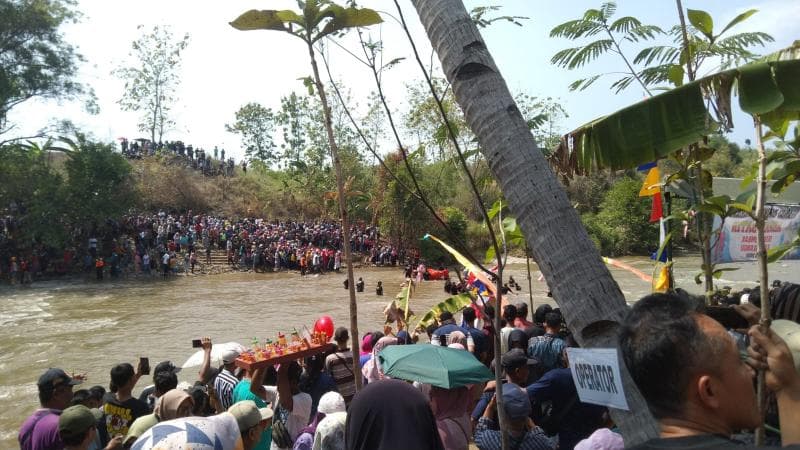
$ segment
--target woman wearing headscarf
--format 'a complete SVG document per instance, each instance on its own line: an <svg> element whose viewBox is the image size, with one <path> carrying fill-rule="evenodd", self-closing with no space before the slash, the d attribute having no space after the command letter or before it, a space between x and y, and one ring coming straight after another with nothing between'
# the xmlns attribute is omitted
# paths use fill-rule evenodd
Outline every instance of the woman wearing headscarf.
<svg viewBox="0 0 800 450"><path fill-rule="evenodd" d="M325 413L325 418L321 420L316 428L314 437L313 450L345 450L345 427L347 414L344 400L342 396L335 392L328 392L320 400L318 409L320 413Z"/></svg>
<svg viewBox="0 0 800 450"><path fill-rule="evenodd" d="M346 423L346 450L444 450L440 437L435 425L436 422L428 401L424 395L407 383L399 380L382 380L368 385L355 396L348 413Z"/></svg>
<svg viewBox="0 0 800 450"><path fill-rule="evenodd" d="M432 386L430 393L431 408L436 420L436 425L445 450L464 450L468 448L469 440L471 433L471 425L469 417L469 411L471 404L471 396L467 387L448 389Z"/></svg>
<svg viewBox="0 0 800 450"><path fill-rule="evenodd" d="M187 417L191 416L194 405L193 397L185 391L180 389L172 389L157 399L153 413L137 418L131 426L123 442L123 446L128 449L138 438L155 425L161 422L183 417Z"/></svg>
<svg viewBox="0 0 800 450"><path fill-rule="evenodd" d="M388 346L397 344L397 338L389 336L383 336L374 346L372 352L372 358L362 367L362 373L368 384L386 378L380 366L380 362L378 356L381 350Z"/></svg>

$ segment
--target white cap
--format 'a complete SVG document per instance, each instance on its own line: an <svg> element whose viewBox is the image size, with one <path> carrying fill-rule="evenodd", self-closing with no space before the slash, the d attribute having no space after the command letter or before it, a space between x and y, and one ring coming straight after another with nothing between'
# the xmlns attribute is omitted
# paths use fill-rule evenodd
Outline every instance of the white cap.
<svg viewBox="0 0 800 450"><path fill-rule="evenodd" d="M234 349L229 349L222 354L222 362L225 364L229 364L234 362L238 357L240 353L240 352Z"/></svg>

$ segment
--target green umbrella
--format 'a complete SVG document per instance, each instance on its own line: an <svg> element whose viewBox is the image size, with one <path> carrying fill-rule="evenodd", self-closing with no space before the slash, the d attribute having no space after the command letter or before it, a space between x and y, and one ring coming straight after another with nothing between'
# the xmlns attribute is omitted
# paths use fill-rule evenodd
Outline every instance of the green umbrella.
<svg viewBox="0 0 800 450"><path fill-rule="evenodd" d="M468 351L427 344L395 345L384 348L378 355L381 366L385 374L393 378L422 382L446 389L459 387L469 384L483 382L494 378L493 374Z"/></svg>

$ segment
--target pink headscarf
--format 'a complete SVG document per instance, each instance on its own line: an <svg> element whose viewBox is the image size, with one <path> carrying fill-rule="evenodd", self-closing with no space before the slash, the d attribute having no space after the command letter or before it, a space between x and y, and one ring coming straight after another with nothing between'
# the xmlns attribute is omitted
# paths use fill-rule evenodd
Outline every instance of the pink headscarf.
<svg viewBox="0 0 800 450"><path fill-rule="evenodd" d="M466 448L470 440L466 430L471 430L469 418L469 408L472 398L467 387L462 387L450 389L445 389L434 386L430 390L431 407L435 417L438 431L445 448Z"/></svg>
<svg viewBox="0 0 800 450"><path fill-rule="evenodd" d="M371 344L371 335L372 334L368 333L363 336L360 351L360 355L363 356L371 354L372 349Z"/></svg>
<svg viewBox="0 0 800 450"><path fill-rule="evenodd" d="M386 336L377 341L372 351L372 358L366 363L362 369L362 373L369 383L386 378L380 366L378 355L379 352L389 345L397 345L397 338L390 336Z"/></svg>

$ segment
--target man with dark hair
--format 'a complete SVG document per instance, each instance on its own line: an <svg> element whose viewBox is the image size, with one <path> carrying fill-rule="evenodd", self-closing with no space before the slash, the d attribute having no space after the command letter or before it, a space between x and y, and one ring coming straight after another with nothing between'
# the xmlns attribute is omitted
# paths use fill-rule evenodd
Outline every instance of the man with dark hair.
<svg viewBox="0 0 800 450"><path fill-rule="evenodd" d="M57 449L63 448L64 445L58 431L59 415L69 406L73 396L73 386L82 382L72 378L61 369L51 368L41 375L37 383L40 403L41 407L25 420L20 429L18 439L21 450L34 450Z"/></svg>
<svg viewBox="0 0 800 450"><path fill-rule="evenodd" d="M645 297L635 304L623 323L618 340L625 364L661 428L661 437L638 445L635 449L676 448L729 448L737 443L729 437L743 429L753 429L761 424L753 380L753 367L764 369L767 386L776 395L780 418L783 446L800 443L800 376L794 367L792 356L785 342L771 330L762 331L758 325L748 331L752 340L747 361L743 360L733 340L718 322L697 311L695 304L685 297L672 294L654 294ZM736 446L745 449L754 447Z"/></svg>
<svg viewBox="0 0 800 450"><path fill-rule="evenodd" d="M457 325L456 324L452 313L448 311L443 311L439 317L439 322L440 326L434 331L431 337L432 341L438 339L442 345L447 346L447 340L450 334L455 331L461 331L465 336L469 333L467 330Z"/></svg>
<svg viewBox="0 0 800 450"><path fill-rule="evenodd" d="M523 330L523 331L533 326L533 322L527 321L528 311L528 305L523 302L515 304L517 312L516 317L514 321L514 327Z"/></svg>
<svg viewBox="0 0 800 450"><path fill-rule="evenodd" d="M530 339L528 345L528 355L541 363L544 372L563 366L562 352L565 347L565 343L560 335L562 319L560 314L556 312L549 312L545 317L545 334L541 336L537 336Z"/></svg>
<svg viewBox="0 0 800 450"><path fill-rule="evenodd" d="M338 327L334 333L334 337L337 347L336 351L325 358L325 370L329 373L336 383L338 391L344 399L348 406L355 393L355 377L353 369L353 353L348 348L349 333L346 327Z"/></svg>
<svg viewBox="0 0 800 450"><path fill-rule="evenodd" d="M270 427L273 414L272 409L265 407L259 408L253 400L243 400L231 406L227 412L231 414L236 418L243 444L243 450L252 450L256 449L257 445L262 442L264 431Z"/></svg>
<svg viewBox="0 0 800 450"><path fill-rule="evenodd" d="M292 443L297 438L304 427L308 424L312 408L312 399L310 395L300 391L299 384L302 368L295 360L290 363L282 363L278 369L277 386L264 386L263 382L266 369L262 368L255 370L250 388L253 394L274 405L275 417L274 421L281 421ZM271 450L288 450L292 446L282 447L278 444L274 425Z"/></svg>
<svg viewBox="0 0 800 450"><path fill-rule="evenodd" d="M122 363L113 367L110 372L110 392L104 398L103 412L105 413L105 425L108 436L127 435L130 425L139 417L149 413L146 403L132 397L132 391L141 376L141 364L135 373L132 364Z"/></svg>
<svg viewBox="0 0 800 450"><path fill-rule="evenodd" d="M487 339L483 332L475 327L476 313L472 306L467 306L462 311L462 316L464 327L472 337L474 344L474 354L479 361L486 362L487 346Z"/></svg>
<svg viewBox="0 0 800 450"><path fill-rule="evenodd" d="M175 366L169 361L163 361L156 365L153 371L153 380L154 384L145 388L139 396L139 400L146 403L150 412L154 410L156 399L168 391L177 387L178 383L177 373L182 369Z"/></svg>
<svg viewBox="0 0 800 450"><path fill-rule="evenodd" d="M501 337L501 352L504 353L508 351L508 339L509 335L514 328L514 322L516 318L517 314L517 310L515 305L508 304L503 307L502 316L503 322L505 323L504 327L500 329Z"/></svg>

